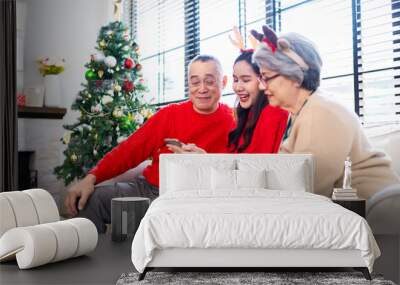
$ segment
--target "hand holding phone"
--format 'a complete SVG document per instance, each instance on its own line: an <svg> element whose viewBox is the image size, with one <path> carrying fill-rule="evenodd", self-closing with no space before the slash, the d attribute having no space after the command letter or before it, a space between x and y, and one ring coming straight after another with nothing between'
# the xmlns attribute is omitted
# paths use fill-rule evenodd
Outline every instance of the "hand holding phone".
<svg viewBox="0 0 400 285"><path fill-rule="evenodd" d="M165 137L164 141L167 145L170 144L168 145L173 145L178 147L182 147L183 145L183 143L176 139L166 138Z"/></svg>

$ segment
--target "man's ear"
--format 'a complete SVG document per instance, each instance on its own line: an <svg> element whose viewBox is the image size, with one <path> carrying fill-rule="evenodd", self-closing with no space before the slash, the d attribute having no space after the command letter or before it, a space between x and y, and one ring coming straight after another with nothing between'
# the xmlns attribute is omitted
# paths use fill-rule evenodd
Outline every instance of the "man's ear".
<svg viewBox="0 0 400 285"><path fill-rule="evenodd" d="M225 75L224 74L222 81L222 89L226 89L225 88L228 82L228 77Z"/></svg>

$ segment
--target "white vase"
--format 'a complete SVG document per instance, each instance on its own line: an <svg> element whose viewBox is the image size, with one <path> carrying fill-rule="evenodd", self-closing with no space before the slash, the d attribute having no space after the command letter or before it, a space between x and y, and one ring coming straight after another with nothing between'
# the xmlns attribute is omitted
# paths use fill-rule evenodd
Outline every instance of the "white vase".
<svg viewBox="0 0 400 285"><path fill-rule="evenodd" d="M44 78L45 93L44 104L47 107L61 107L61 91L60 80L58 75L45 75Z"/></svg>
<svg viewBox="0 0 400 285"><path fill-rule="evenodd" d="M26 106L33 107L43 107L44 101L44 86L42 85L35 85L37 86L32 86L24 88L24 93L26 96Z"/></svg>

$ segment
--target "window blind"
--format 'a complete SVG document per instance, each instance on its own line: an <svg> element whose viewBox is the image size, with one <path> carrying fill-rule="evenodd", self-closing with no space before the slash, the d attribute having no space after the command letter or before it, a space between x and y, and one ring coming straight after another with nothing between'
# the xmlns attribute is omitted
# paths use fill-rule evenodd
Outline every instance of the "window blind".
<svg viewBox="0 0 400 285"><path fill-rule="evenodd" d="M143 75L149 90L145 97L146 100L154 104L182 99L185 97L185 0L127 0L124 4L125 11L128 10L128 16L124 17L133 31L132 33L140 49L141 62L143 69Z"/></svg>
<svg viewBox="0 0 400 285"><path fill-rule="evenodd" d="M340 101L351 110L359 114L361 122L366 126L381 125L389 123L398 123L400 119L399 108L400 98L397 83L399 72L396 63L397 44L399 30L395 22L399 20L399 0L344 0L334 1L330 0L296 1L281 0L280 19L280 28L281 32L298 31L307 36L315 42L321 53L324 64L322 74L323 81L322 86L330 96L334 96L336 100ZM303 22L299 19L308 19Z"/></svg>
<svg viewBox="0 0 400 285"><path fill-rule="evenodd" d="M233 26L239 26L239 1L223 0L219 1L209 0L201 0L199 13L200 17L200 54L210 54L216 56L221 62L225 74L228 78L228 82L223 94L225 95L222 101L231 105L233 104L234 96L228 96L233 94L232 85L232 70L233 62L240 52L230 43L229 36Z"/></svg>
<svg viewBox="0 0 400 285"><path fill-rule="evenodd" d="M227 86L223 93L222 102L226 103L231 106L235 104L236 97L232 89L232 83L233 65L234 61L240 52L237 48L232 45L229 39L233 26L238 26L247 45L247 36L249 29L258 28L266 21L266 0L241 0L237 1L227 0L220 1L206 0L200 0L200 53L212 54L220 60L225 74L228 78ZM219 19L216 24L215 19Z"/></svg>
<svg viewBox="0 0 400 285"><path fill-rule="evenodd" d="M228 37L233 25L237 25L243 34L248 34L251 29L259 30L265 22L280 32L294 31L303 34L313 40L321 53L324 64L322 72L322 87L329 94L359 115L362 123L366 126L400 122L400 76L399 72L400 50L400 0L199 0L125 0L124 9L129 14L123 18L131 25L132 32L140 46L144 75L147 80L150 91L149 96L156 103L166 103L184 99L187 94L186 75L188 62L198 53L209 53L219 58L229 79L228 86L224 91L223 101L233 106L235 99L232 88L232 63L239 53L231 44Z"/></svg>
<svg viewBox="0 0 400 285"><path fill-rule="evenodd" d="M399 27L400 21L400 1L388 0L357 0L357 36L359 93L359 99L360 117L363 123L368 126L373 125L381 125L396 122L400 122L400 114L399 55L400 31Z"/></svg>
<svg viewBox="0 0 400 285"><path fill-rule="evenodd" d="M279 30L283 33L290 32L298 32L312 40L317 47L321 55L323 62L321 77L322 77L321 87L329 94L342 103L352 111L354 111L354 78L353 74L352 17L352 5L351 0L336 0L296 1L288 1L282 0L281 3Z"/></svg>

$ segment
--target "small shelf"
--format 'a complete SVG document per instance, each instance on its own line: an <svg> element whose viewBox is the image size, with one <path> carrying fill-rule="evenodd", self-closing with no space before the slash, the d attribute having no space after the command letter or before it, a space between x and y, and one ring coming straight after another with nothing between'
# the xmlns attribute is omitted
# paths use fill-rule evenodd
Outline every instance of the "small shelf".
<svg viewBox="0 0 400 285"><path fill-rule="evenodd" d="M66 113L66 108L50 107L39 107L19 106L18 109L18 118L33 118L54 119L62 119Z"/></svg>

